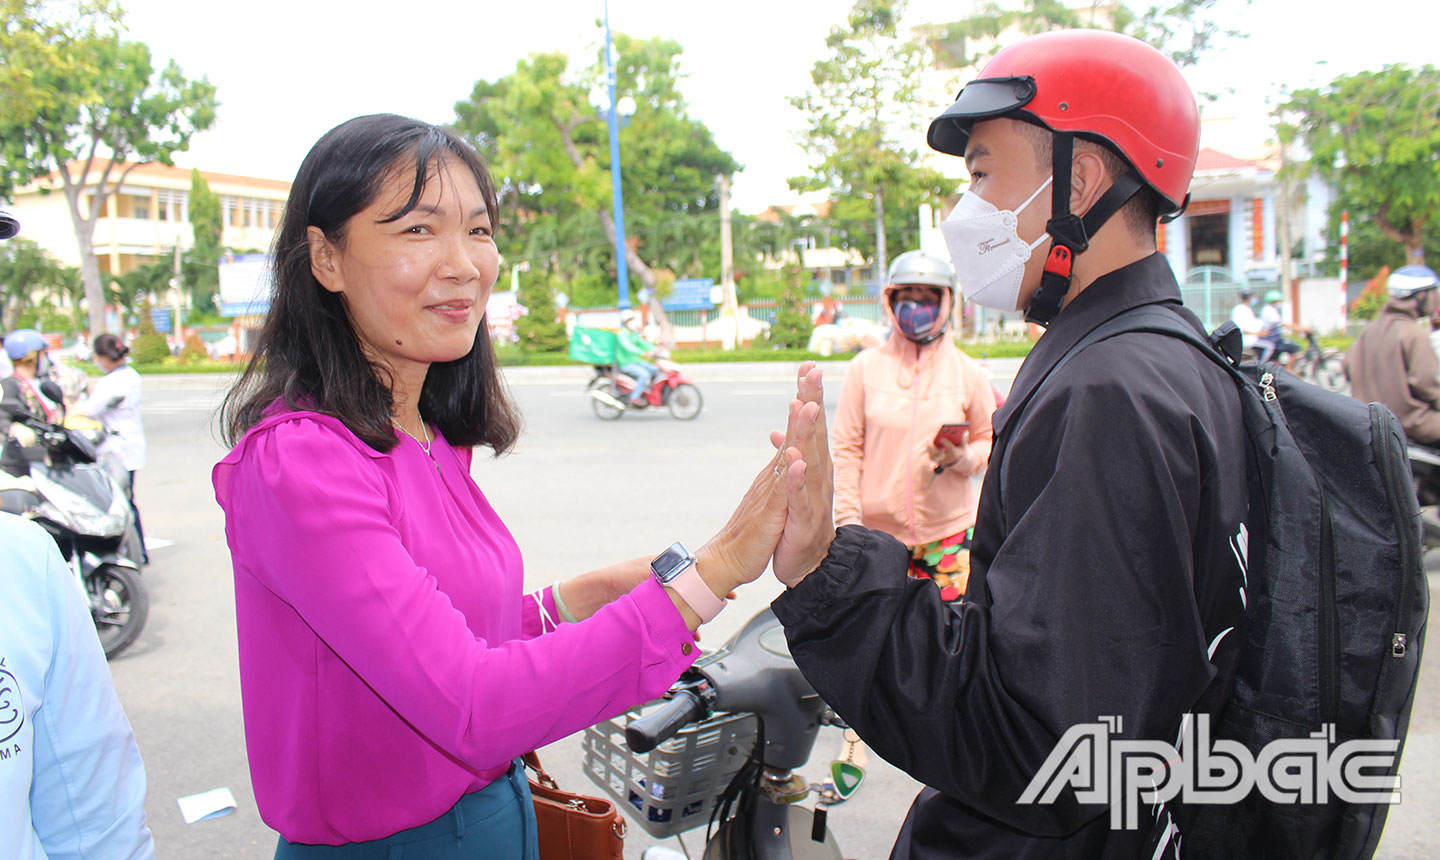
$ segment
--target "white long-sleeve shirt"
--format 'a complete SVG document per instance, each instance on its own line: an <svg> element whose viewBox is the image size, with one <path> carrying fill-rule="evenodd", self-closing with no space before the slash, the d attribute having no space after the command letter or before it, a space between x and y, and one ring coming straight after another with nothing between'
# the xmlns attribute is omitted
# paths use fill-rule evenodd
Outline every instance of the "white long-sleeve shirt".
<svg viewBox="0 0 1440 860"><path fill-rule="evenodd" d="M101 445L101 452L113 453L127 471L134 471L144 467L146 460L145 436L141 418L142 384L140 375L128 363L117 367L96 380L89 395L75 405L76 410L101 422L110 433Z"/></svg>
<svg viewBox="0 0 1440 860"><path fill-rule="evenodd" d="M10 514L0 513L0 696L0 856L9 860L153 860L155 853L144 811L145 773L130 726L122 710L82 590L48 534L34 524Z"/></svg>
<svg viewBox="0 0 1440 860"><path fill-rule="evenodd" d="M1242 332L1242 348L1249 349L1255 346L1263 329L1262 322L1252 307L1244 302L1240 302L1232 310L1231 319Z"/></svg>

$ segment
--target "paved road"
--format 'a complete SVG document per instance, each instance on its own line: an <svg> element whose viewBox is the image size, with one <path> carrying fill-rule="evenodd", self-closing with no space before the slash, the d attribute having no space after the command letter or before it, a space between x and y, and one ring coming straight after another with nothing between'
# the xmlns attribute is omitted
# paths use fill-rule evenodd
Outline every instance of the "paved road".
<svg viewBox="0 0 1440 860"><path fill-rule="evenodd" d="M276 837L257 816L249 783L240 712L230 569L221 515L209 487L209 469L224 451L212 424L222 377L147 377L146 417L151 462L136 487L150 536L176 542L154 552L146 575L152 591L151 621L140 641L111 666L150 773L148 811L161 859L271 857ZM511 374L513 390L526 415L526 431L514 454L499 460L477 459L473 475L512 529L526 555L527 585L533 588L610 561L655 552L676 538L701 542L720 525L768 453L767 431L783 424L783 404L791 388L792 368L768 365L712 365L693 368L706 398L705 413L693 423L680 423L664 415L632 414L613 424L595 420L580 393L586 377L579 368L523 369ZM1433 656L1425 673L1404 762L1404 802L1394 812L1378 857L1388 860L1416 860L1440 855L1440 702L1435 701L1440 672ZM829 821L848 857L884 858L918 785L871 755L867 782L854 799L832 810ZM221 786L230 787L239 804L236 814L191 825L182 824L175 798ZM764 579L752 586L707 631L707 641L718 645L780 590ZM585 791L596 790L581 773L579 742L572 737L541 752L563 786ZM826 729L806 776L816 779L842 746L837 731ZM995 360L990 367L1001 389L1007 388L1019 361ZM636 859L650 840L634 826L625 856ZM825 370L832 385L844 374L842 363Z"/></svg>

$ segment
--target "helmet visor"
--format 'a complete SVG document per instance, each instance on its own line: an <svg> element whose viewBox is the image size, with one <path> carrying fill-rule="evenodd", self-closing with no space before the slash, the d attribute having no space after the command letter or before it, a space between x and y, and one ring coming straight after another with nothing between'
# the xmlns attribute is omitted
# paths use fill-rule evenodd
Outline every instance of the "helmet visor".
<svg viewBox="0 0 1440 860"><path fill-rule="evenodd" d="M955 102L931 123L926 139L932 149L952 155L963 156L970 128L974 121L1006 115L1018 110L1030 102L1036 94L1036 84L1032 76L977 79L969 83L960 91Z"/></svg>

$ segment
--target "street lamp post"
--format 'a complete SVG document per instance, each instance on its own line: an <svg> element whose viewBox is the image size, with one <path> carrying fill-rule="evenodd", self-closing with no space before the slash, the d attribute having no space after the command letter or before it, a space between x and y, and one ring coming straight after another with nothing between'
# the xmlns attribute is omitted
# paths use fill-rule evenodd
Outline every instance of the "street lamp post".
<svg viewBox="0 0 1440 860"><path fill-rule="evenodd" d="M616 95L616 76L608 12L608 0L605 2L605 41L609 102L608 121L612 187L613 215L615 230L615 250L617 270L617 307L621 310L629 309L630 305L628 294L628 269L625 250L624 218L618 133L619 123Z"/></svg>

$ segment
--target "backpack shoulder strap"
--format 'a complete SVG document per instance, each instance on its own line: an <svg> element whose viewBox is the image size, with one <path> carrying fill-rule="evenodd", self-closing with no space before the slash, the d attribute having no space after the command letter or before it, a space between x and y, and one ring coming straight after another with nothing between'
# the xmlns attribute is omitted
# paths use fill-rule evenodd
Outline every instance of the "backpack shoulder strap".
<svg viewBox="0 0 1440 860"><path fill-rule="evenodd" d="M1071 355L1093 338L1092 342L1109 338L1122 333L1141 332L1168 335L1188 342L1213 362L1224 369L1239 383L1247 382L1247 378L1210 338L1205 337L1202 333L1198 319L1192 317L1188 319L1180 313L1157 305L1145 305L1119 314L1095 330L1072 351ZM1224 335L1223 331L1217 329L1217 334Z"/></svg>
<svg viewBox="0 0 1440 860"><path fill-rule="evenodd" d="M1213 362L1227 371L1237 384L1243 386L1250 383L1244 374L1204 336L1198 318L1184 316L1188 311L1177 311L1159 305L1149 304L1123 311L1095 328L1079 340L1045 375L1030 391L1014 412L1002 439L997 440L997 452L992 455L993 466L1003 470L1005 454L1010 440L1022 419L1023 413L1048 379L1088 346L1125 333L1140 332L1160 334L1178 338L1192 345ZM1003 479L997 486L1002 512L1004 508Z"/></svg>
<svg viewBox="0 0 1440 860"><path fill-rule="evenodd" d="M1048 379L1087 347L1118 335L1133 332L1144 332L1168 335L1188 342L1217 364L1227 370L1237 382L1245 382L1245 376L1202 335L1198 329L1190 324L1177 312L1154 304L1144 305L1119 313L1091 331L1075 344L1046 374L1031 390L1014 412L1015 418L1019 418Z"/></svg>

